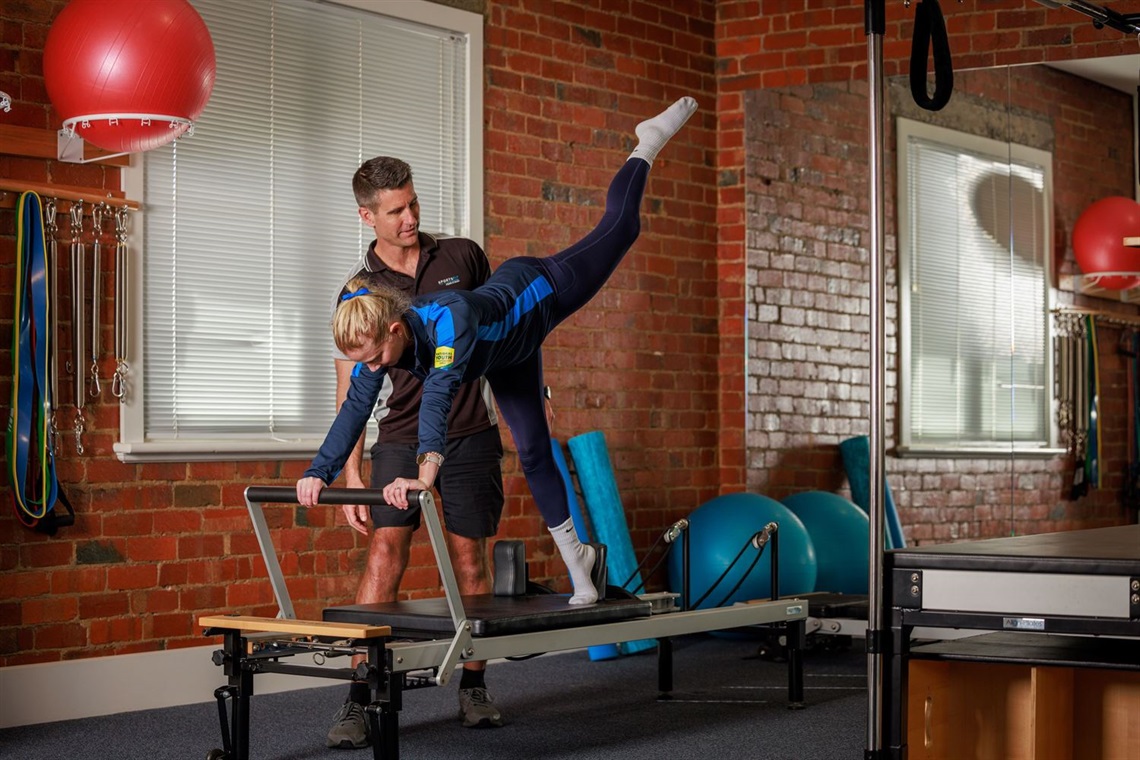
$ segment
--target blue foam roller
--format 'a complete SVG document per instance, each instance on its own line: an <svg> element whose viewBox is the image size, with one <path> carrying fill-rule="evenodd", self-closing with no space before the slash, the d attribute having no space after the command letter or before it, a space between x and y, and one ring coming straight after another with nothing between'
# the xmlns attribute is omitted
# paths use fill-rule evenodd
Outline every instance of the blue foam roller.
<svg viewBox="0 0 1140 760"><path fill-rule="evenodd" d="M551 437L551 443L556 464L562 476L564 483L571 516L579 540L585 543L590 541L588 527L576 492L572 484L573 483L561 444L558 439ZM587 647L591 661L607 660L619 657L621 653L617 644L606 644Z"/></svg>
<svg viewBox="0 0 1140 760"><path fill-rule="evenodd" d="M568 445L575 464L579 482L594 533L598 541L607 545L608 552L607 571L612 585L617 585L632 577L625 589L634 590L642 584L633 547L603 433L599 430L569 438ZM621 653L628 654L654 648L657 641L648 639L619 643Z"/></svg>
<svg viewBox="0 0 1140 760"><path fill-rule="evenodd" d="M853 500L864 512L869 514L870 496L870 458L869 441L866 436L857 436L841 442L839 448L851 490ZM901 548L906 546L899 517L888 484L884 482L885 503L884 512L886 523L886 548Z"/></svg>

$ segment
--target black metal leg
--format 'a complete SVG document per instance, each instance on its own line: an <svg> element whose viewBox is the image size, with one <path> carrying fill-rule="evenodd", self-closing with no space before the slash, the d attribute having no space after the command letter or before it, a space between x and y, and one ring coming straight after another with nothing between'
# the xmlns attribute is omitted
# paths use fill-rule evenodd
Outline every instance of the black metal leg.
<svg viewBox="0 0 1140 760"><path fill-rule="evenodd" d="M374 702L367 706L366 710L369 720L373 738L373 760L399 760L399 739L398 710L394 709L390 702Z"/></svg>
<svg viewBox="0 0 1140 760"><path fill-rule="evenodd" d="M219 710L223 736L223 745L228 757L234 760L249 760L249 732L250 698L253 692L253 674L244 667L244 639L240 632L235 630L227 630L224 635L224 646L223 663L228 685L214 692L219 701ZM227 727L224 703L226 698L230 699L230 721Z"/></svg>
<svg viewBox="0 0 1140 760"><path fill-rule="evenodd" d="M908 721L906 697L909 688L908 669L911 627L900 624L897 611L888 634L884 638L891 650L884 653L882 660L884 690L881 723L886 723L882 728L885 745L886 756L898 760L905 760L908 752L906 737L908 729Z"/></svg>
<svg viewBox="0 0 1140 760"><path fill-rule="evenodd" d="M227 711L230 708L227 704L227 699L232 699L236 689L232 686L226 685L216 689L214 693L217 703L223 748L226 755L231 755L233 751L233 738Z"/></svg>
<svg viewBox="0 0 1140 760"><path fill-rule="evenodd" d="M667 700L672 698L671 692L674 686L673 655L673 643L671 638L658 638L658 700Z"/></svg>
<svg viewBox="0 0 1140 760"><path fill-rule="evenodd" d="M234 712L233 728L234 738L234 760L249 760L250 756L249 746L250 742L249 732L250 728L250 707L253 690L253 673L242 666L239 676L240 685L233 704Z"/></svg>
<svg viewBox="0 0 1140 760"><path fill-rule="evenodd" d="M801 709L805 707L804 695L803 652L806 642L806 621L801 619L786 623L786 646L788 665L788 689L789 709Z"/></svg>
<svg viewBox="0 0 1140 760"><path fill-rule="evenodd" d="M373 737L373 760L399 760L399 712L402 708L403 675L393 673L390 661L391 653L383 640L375 640L370 643L367 663L357 667L358 677L363 667L374 696L373 702L366 708Z"/></svg>

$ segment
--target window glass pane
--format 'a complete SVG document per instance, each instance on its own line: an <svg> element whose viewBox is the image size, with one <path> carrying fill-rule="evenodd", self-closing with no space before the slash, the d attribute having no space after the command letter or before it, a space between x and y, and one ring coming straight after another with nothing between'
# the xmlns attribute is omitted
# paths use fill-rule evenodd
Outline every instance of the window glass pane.
<svg viewBox="0 0 1140 760"><path fill-rule="evenodd" d="M335 388L328 320L335 292L372 236L359 220L351 189L351 175L365 158L381 154L400 156L411 164L423 207L422 228L452 234L469 234L468 191L466 36L358 10L304 0L247 3L228 0L192 0L211 30L217 57L217 82L210 102L190 138L146 154L144 170L144 427L147 440L289 440L322 437L331 420Z"/></svg>
<svg viewBox="0 0 1140 760"><path fill-rule="evenodd" d="M951 447L1024 444L1046 445L1049 437L1047 377L1046 181L1047 167L971 149L912 133L905 144L907 175L900 185L907 194L909 240L903 244L908 256L909 344L909 444Z"/></svg>

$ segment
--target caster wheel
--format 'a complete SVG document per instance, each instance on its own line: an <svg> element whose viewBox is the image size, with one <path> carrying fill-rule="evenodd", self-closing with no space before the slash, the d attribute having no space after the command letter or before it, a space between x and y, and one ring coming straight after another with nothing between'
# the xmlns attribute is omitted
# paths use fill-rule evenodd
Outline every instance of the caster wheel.
<svg viewBox="0 0 1140 760"><path fill-rule="evenodd" d="M223 749L211 749L206 756L206 760L225 760L230 756Z"/></svg>

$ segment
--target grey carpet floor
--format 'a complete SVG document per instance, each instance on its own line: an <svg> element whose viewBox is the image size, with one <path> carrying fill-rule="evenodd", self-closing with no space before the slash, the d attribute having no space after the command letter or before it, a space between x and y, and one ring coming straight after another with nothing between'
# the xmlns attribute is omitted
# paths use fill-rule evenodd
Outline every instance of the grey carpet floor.
<svg viewBox="0 0 1140 760"><path fill-rule="evenodd" d="M657 700L656 655L651 652L604 661L591 661L585 651L555 654L516 662L492 663L487 683L508 722L502 729L466 730L457 721L456 679L447 686L407 691L400 717L400 757L406 760L445 758L504 760L508 758L626 759L643 758L712 758L716 760L855 760L863 756L867 716L866 663L860 642L850 649L815 649L805 654L805 710L787 709L786 665L757 657L758 642L701 635L676 640L673 700ZM15 760L59 760L63 758L169 760L203 759L211 748L222 746L215 702L0 730L0 757ZM254 760L300 760L314 758L372 758L371 750L327 750L323 739L347 688L340 681L331 686L253 697L250 750Z"/></svg>

